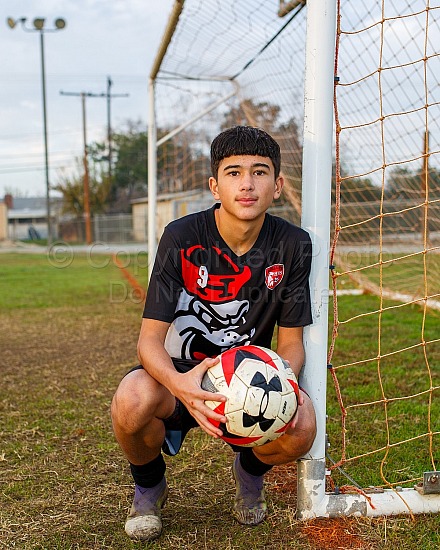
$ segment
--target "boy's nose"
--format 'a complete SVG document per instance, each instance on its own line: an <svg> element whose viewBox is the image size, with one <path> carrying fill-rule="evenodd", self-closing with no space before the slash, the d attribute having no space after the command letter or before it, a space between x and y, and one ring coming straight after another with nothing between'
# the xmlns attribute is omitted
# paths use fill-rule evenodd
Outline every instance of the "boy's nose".
<svg viewBox="0 0 440 550"><path fill-rule="evenodd" d="M254 188L254 184L253 179L251 174L245 174L243 177L241 184L241 188L246 190Z"/></svg>

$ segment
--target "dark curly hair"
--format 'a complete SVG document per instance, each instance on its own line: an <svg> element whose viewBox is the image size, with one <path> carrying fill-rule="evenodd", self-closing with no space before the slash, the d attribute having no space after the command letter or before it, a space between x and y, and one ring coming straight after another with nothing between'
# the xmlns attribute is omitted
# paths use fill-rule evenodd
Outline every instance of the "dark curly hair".
<svg viewBox="0 0 440 550"><path fill-rule="evenodd" d="M212 176L217 180L219 164L222 160L231 156L246 155L256 155L270 158L273 164L275 173L275 179L279 176L281 165L281 157L280 148L277 142L266 132L258 128L249 126L235 126L224 131L217 136L213 141L211 145L211 164Z"/></svg>

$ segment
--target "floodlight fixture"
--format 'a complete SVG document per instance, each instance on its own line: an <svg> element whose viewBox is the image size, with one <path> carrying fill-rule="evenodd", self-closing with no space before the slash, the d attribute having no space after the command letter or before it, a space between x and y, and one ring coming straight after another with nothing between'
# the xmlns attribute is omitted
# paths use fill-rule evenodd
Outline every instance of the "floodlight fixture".
<svg viewBox="0 0 440 550"><path fill-rule="evenodd" d="M45 19L41 18L35 18L33 22L34 28L40 31L43 30L45 21Z"/></svg>
<svg viewBox="0 0 440 550"><path fill-rule="evenodd" d="M13 29L20 23L25 31L30 32L35 31L39 31L40 33L55 32L63 29L66 27L66 23L65 19L61 18L55 19L53 28L48 28L44 25L46 24L46 19L40 17L34 18L32 28L25 25L27 18L23 17L16 19L9 17L6 20L8 26Z"/></svg>

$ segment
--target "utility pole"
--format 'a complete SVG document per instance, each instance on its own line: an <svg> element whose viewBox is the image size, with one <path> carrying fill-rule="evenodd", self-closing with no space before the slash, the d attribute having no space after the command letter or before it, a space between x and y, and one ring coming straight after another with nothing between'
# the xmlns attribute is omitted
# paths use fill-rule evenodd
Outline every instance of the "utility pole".
<svg viewBox="0 0 440 550"><path fill-rule="evenodd" d="M60 91L60 95L81 97L82 105L83 136L84 146L84 154L83 158L84 168L84 212L86 239L87 244L92 244L91 218L90 213L89 181L88 154L86 128L86 97L92 97L107 98L107 128L108 150L108 157L109 167L108 171L109 181L111 181L112 173L112 144L111 140L112 136L111 125L111 99L114 97L128 97L129 94L110 94L112 83L110 76L107 79L107 92L98 94L87 92L66 92Z"/></svg>
<svg viewBox="0 0 440 550"><path fill-rule="evenodd" d="M84 156L83 155L84 168L84 214L85 220L86 240L87 244L91 244L92 242L91 222L90 215L90 196L89 191L90 187L89 183L88 156L87 142L86 127L86 107L85 94L81 92L82 110L83 132Z"/></svg>
<svg viewBox="0 0 440 550"><path fill-rule="evenodd" d="M111 92L112 80L108 75L107 80L107 128L108 150L108 173L109 181L111 184L112 174L112 140L111 117Z"/></svg>
<svg viewBox="0 0 440 550"><path fill-rule="evenodd" d="M86 123L86 97L93 97L94 94L82 92L66 92L60 91L60 95L81 97L82 107L83 139L83 143L84 153L83 157L84 173L83 183L84 195L84 212L85 226L86 240L87 244L92 244L92 236L90 214L89 181L88 158Z"/></svg>
<svg viewBox="0 0 440 550"><path fill-rule="evenodd" d="M112 175L112 156L113 152L112 141L111 113L111 99L121 97L128 97L130 94L111 94L111 88L113 84L110 75L107 78L107 90L105 95L107 99L107 129L108 151L108 172L109 182L111 185Z"/></svg>
<svg viewBox="0 0 440 550"><path fill-rule="evenodd" d="M107 91L106 95L107 99L107 129L108 151L108 173L109 181L111 184L112 174L112 155L113 151L112 142L111 114L111 99L121 97L128 97L130 94L111 94L111 88L113 84L111 77L107 76Z"/></svg>

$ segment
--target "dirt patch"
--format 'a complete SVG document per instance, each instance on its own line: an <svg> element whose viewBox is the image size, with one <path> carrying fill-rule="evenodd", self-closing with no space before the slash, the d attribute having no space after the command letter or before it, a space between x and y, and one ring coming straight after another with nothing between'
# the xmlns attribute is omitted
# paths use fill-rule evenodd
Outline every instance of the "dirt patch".
<svg viewBox="0 0 440 550"><path fill-rule="evenodd" d="M314 549L339 550L364 549L372 548L371 543L367 542L361 534L358 522L354 519L350 518L338 518L334 519L323 519L310 521L301 528L301 532L308 540Z"/></svg>

